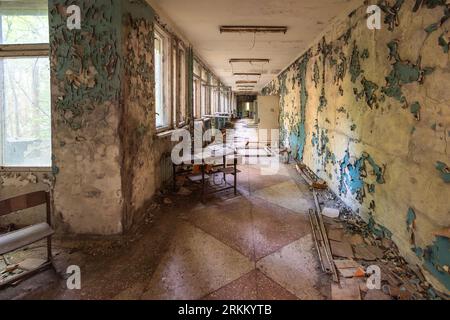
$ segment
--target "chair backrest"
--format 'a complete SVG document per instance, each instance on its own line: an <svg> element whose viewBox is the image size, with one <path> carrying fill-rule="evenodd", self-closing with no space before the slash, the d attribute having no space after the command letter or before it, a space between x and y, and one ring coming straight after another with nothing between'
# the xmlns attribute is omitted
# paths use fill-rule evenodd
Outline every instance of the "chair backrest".
<svg viewBox="0 0 450 320"><path fill-rule="evenodd" d="M4 216L14 212L26 209L35 207L39 205L45 204L49 205L49 196L48 192L44 191L40 191L22 195L18 196L1 201L0 202L0 216Z"/></svg>

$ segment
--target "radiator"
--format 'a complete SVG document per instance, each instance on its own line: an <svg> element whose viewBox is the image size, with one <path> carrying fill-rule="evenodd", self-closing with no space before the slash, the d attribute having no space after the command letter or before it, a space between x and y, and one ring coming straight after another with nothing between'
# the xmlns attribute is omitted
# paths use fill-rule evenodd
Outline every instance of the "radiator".
<svg viewBox="0 0 450 320"><path fill-rule="evenodd" d="M160 171L161 185L164 186L168 184L172 181L173 171L173 169L171 157L171 153L167 153L163 154L160 160Z"/></svg>

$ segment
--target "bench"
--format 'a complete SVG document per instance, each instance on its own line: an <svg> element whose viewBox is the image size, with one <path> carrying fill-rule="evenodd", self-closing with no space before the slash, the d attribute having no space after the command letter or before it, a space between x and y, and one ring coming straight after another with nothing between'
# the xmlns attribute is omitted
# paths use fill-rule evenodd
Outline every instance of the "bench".
<svg viewBox="0 0 450 320"><path fill-rule="evenodd" d="M0 283L0 289L10 285L17 281L31 276L52 266L52 261L51 238L54 233L51 223L51 211L50 196L49 192L41 191L31 193L7 199L0 202L0 217L19 211L35 207L41 205L46 205L46 214L47 222L40 223L4 234L0 235L0 256L47 238L47 259L46 263L33 270L30 270L9 278Z"/></svg>

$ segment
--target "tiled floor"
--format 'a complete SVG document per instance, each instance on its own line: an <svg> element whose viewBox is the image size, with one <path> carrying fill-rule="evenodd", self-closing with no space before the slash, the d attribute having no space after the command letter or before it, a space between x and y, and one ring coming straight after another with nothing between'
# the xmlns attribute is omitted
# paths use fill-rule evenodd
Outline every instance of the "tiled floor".
<svg viewBox="0 0 450 320"><path fill-rule="evenodd" d="M302 185L292 165L281 165L277 175L264 175L258 165L240 165L239 196L234 196L233 192L219 195L203 204L191 198L173 198L174 205L164 209L162 213L135 243L130 244L128 248L113 253L105 257L90 257L81 259L85 273L83 279L83 289L79 292L68 292L64 287L64 280L59 280L53 285L39 291L31 290L24 296L29 298L138 299L325 299L329 297L328 276L321 272L312 239L307 211L315 206L312 197L306 185ZM0 299L20 296L21 287L31 288L35 278L26 281L9 292L0 292ZM56 268L62 273L67 262L61 256Z"/></svg>
<svg viewBox="0 0 450 320"><path fill-rule="evenodd" d="M209 203L195 208L183 216L185 220L171 246L144 290L143 299L200 299L322 299L328 296L325 287L327 277L320 272L311 235L309 221L306 215L309 209L314 207L314 200L306 185L302 185L290 177L296 173L291 166L281 164L277 174L267 176L258 164L240 166L239 185L241 195L226 200Z"/></svg>

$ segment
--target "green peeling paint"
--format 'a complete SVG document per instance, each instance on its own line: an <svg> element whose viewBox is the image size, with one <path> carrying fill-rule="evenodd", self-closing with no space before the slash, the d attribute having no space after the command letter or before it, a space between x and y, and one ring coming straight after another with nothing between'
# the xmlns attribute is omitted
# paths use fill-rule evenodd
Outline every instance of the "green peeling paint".
<svg viewBox="0 0 450 320"><path fill-rule="evenodd" d="M393 31L395 27L399 25L398 19L398 15L401 8L405 1L406 0L396 0L394 4L391 6L389 2L382 0L383 1L379 1L379 6L381 10L385 13L385 16L384 23L388 25L388 29L389 31Z"/></svg>
<svg viewBox="0 0 450 320"><path fill-rule="evenodd" d="M449 53L450 47L450 43L445 39L444 34L441 34L438 40L438 45L442 47L444 53Z"/></svg>
<svg viewBox="0 0 450 320"><path fill-rule="evenodd" d="M427 33L431 33L437 30L439 26L439 24L438 23L434 23L428 26L424 29Z"/></svg>
<svg viewBox="0 0 450 320"><path fill-rule="evenodd" d="M52 73L63 86L63 92L61 96L56 102L56 109L67 124L74 130L80 129L83 125L83 115L91 111L95 104L119 99L120 85L120 76L119 72L121 40L118 26L121 26L120 6L112 4L112 0L100 0L80 3L73 1L49 0L50 15L50 46L53 54L58 61L52 65ZM57 6L73 4L81 5L82 21L83 21L81 30L69 30L66 25L66 17L60 14ZM84 74L92 78L90 82L82 81L78 83L74 82L70 75L76 76Z"/></svg>
<svg viewBox="0 0 450 320"><path fill-rule="evenodd" d="M402 61L398 53L398 41L391 41L388 45L390 59L394 60L390 74L386 78L386 86L381 89L383 93L390 97L394 98L402 103L407 104L406 98L403 94L401 87L403 85L415 82L422 82L425 75L428 75L435 70L431 68L427 68L421 69L419 65L406 61Z"/></svg>
<svg viewBox="0 0 450 320"><path fill-rule="evenodd" d="M420 103L416 101L417 102L412 103L410 107L410 110L411 112L417 120L420 120L420 113L421 107Z"/></svg>
<svg viewBox="0 0 450 320"><path fill-rule="evenodd" d="M359 55L359 51L355 41L354 45L350 62L350 69L349 71L351 75L351 80L354 84L359 76L360 76L362 72L360 64Z"/></svg>
<svg viewBox="0 0 450 320"><path fill-rule="evenodd" d="M424 263L425 268L431 273L450 291L450 274L443 268L450 266L450 242L448 238L441 236L437 236L435 240L432 245L428 246L421 252L423 257Z"/></svg>
<svg viewBox="0 0 450 320"><path fill-rule="evenodd" d="M364 178L366 175L366 162L368 162L374 172L372 174L376 176L376 180L378 184L385 184L384 175L384 170L380 166L376 164L373 158L367 153L363 152L362 156L351 164L349 151L347 150L346 154L340 165L341 169L340 192L342 194L346 194L348 189L352 194L356 195L358 200L362 202L365 196L364 191L364 184L365 186Z"/></svg>
<svg viewBox="0 0 450 320"><path fill-rule="evenodd" d="M317 88L319 83L320 77L319 66L318 68L317 60L314 64L314 72L313 79L315 86L315 88Z"/></svg>
<svg viewBox="0 0 450 320"><path fill-rule="evenodd" d="M357 100L358 100L364 96L365 100L367 104L371 109L376 105L377 105L377 97L376 92L379 88L378 85L373 82L368 80L364 77L361 81L362 87L363 85L363 90L359 93L355 87L354 92Z"/></svg>
<svg viewBox="0 0 450 320"><path fill-rule="evenodd" d="M440 175L442 179L445 183L450 183L450 169L448 165L442 162L438 161L436 164L436 168L440 173Z"/></svg>
<svg viewBox="0 0 450 320"><path fill-rule="evenodd" d="M406 222L407 222L407 227L409 231L413 226L414 223L416 219L416 215L414 210L411 208L408 209L408 210Z"/></svg>
<svg viewBox="0 0 450 320"><path fill-rule="evenodd" d="M306 118L306 108L308 100L308 94L306 84L307 71L308 65L311 56L311 52L307 52L300 60L297 66L298 78L300 86L300 120L299 124L295 127L290 136L290 143L292 150L295 150L296 159L301 160L303 159L303 155L306 142L306 130L305 126Z"/></svg>

